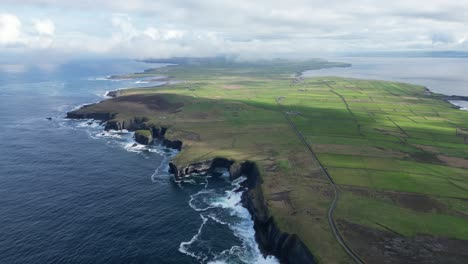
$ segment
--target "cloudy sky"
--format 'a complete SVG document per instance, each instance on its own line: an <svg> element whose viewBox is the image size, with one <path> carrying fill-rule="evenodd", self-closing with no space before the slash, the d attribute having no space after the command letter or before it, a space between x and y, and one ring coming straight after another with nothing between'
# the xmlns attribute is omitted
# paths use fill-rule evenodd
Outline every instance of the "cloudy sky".
<svg viewBox="0 0 468 264"><path fill-rule="evenodd" d="M390 1L372 0L355 0L351 1L331 0L237 0L230 1L212 0L13 0L0 0L0 57L26 57L89 56L128 57L133 58L187 56L209 56L226 54L249 58L254 57L316 57L322 54L334 54L346 52L429 50L457 50L468 51L468 0L394 0Z"/></svg>

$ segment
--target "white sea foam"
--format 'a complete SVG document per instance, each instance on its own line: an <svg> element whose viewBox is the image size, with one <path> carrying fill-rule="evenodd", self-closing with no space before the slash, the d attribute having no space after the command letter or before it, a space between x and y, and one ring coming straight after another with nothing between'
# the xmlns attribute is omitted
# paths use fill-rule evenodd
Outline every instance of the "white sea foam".
<svg viewBox="0 0 468 264"><path fill-rule="evenodd" d="M84 103L86 104L81 104L72 108L70 111L78 110L79 109L85 106L92 104L93 103Z"/></svg>
<svg viewBox="0 0 468 264"><path fill-rule="evenodd" d="M78 123L77 126L79 128L96 128L101 127L101 126L99 121L92 120L94 119L88 119L90 120L83 121Z"/></svg>
<svg viewBox="0 0 468 264"><path fill-rule="evenodd" d="M214 221L220 224L224 225L228 225L228 222L225 222L221 220L218 218L217 217L217 216L213 214L210 214L206 216L208 217Z"/></svg>
<svg viewBox="0 0 468 264"><path fill-rule="evenodd" d="M169 167L168 163L169 155L164 155L164 153L157 153L164 157L160 164L155 170L151 177L152 182L156 182L161 179L160 178L163 171L166 177ZM149 149L151 150L153 149ZM152 152L154 151L150 151Z"/></svg>
<svg viewBox="0 0 468 264"><path fill-rule="evenodd" d="M91 77L93 78L89 78L86 80L93 81L106 81L110 80L106 77Z"/></svg>
<svg viewBox="0 0 468 264"><path fill-rule="evenodd" d="M230 263L234 257L245 263L279 263L277 259L273 256L264 257L258 247L255 237L254 223L247 209L240 204L242 193L233 191L239 187L237 185L236 188L226 192L226 196L221 199L218 202L212 203L216 206L229 209L232 216L236 216L239 220L228 223L229 228L232 230L234 235L242 241L242 246L234 246L229 249L222 252L214 259L214 263Z"/></svg>
<svg viewBox="0 0 468 264"><path fill-rule="evenodd" d="M468 101L454 100L450 100L449 102L456 106L460 107L460 110L468 111Z"/></svg>
<svg viewBox="0 0 468 264"><path fill-rule="evenodd" d="M208 220L208 218L207 218L202 215L199 216L202 218L202 223L199 228L197 234L194 235L189 241L185 242L181 242L179 246L179 252L188 255L197 259L203 262L204 261L206 260L206 256L202 253L197 253L199 254L190 251L189 249L192 244L199 239L200 236L204 227Z"/></svg>
<svg viewBox="0 0 468 264"><path fill-rule="evenodd" d="M160 154L160 155L165 156L172 157L176 155L179 151L175 149L172 149L165 147L161 144L157 145L155 145L148 149L149 152Z"/></svg>
<svg viewBox="0 0 468 264"><path fill-rule="evenodd" d="M139 144L135 142L129 142L124 144L124 149L130 152L134 152L139 153L148 149L149 148L145 145Z"/></svg>
<svg viewBox="0 0 468 264"><path fill-rule="evenodd" d="M209 196L213 196L214 192L214 190L210 190L204 189L190 196L189 205L194 210L199 212L209 210L207 209L215 208L215 206L210 206L207 200Z"/></svg>
<svg viewBox="0 0 468 264"><path fill-rule="evenodd" d="M106 99L113 98L109 96L107 96L107 95L109 91L110 90L104 90L106 91L101 90L99 91L95 91L95 93L94 94L101 98Z"/></svg>
<svg viewBox="0 0 468 264"><path fill-rule="evenodd" d="M255 237L254 223L247 209L241 205L242 193L238 191L242 182L246 180L246 177L241 177L231 182L223 193L213 188L220 188L218 187L208 188L208 184L205 184L205 188L190 196L189 204L191 208L198 212L202 212L201 217L205 220L192 240L188 242L184 242L184 252L191 256L198 256L197 259L201 260L200 256L206 256L204 252L197 252L195 248L191 248L188 246L196 242L203 232L203 228L209 219L219 224L227 226L231 230L233 235L240 239L241 243L224 250L209 260L207 256L205 260L212 264L219 263L253 263L268 264L279 263L275 257L271 256L264 257L258 247ZM222 178L228 180L229 173L226 171L218 171L223 173ZM202 242L207 244L207 241Z"/></svg>

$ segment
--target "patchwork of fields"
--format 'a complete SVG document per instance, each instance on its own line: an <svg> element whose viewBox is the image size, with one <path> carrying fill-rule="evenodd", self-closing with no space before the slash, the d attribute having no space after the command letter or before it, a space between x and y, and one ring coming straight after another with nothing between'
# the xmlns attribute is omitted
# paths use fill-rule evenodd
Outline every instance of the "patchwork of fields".
<svg viewBox="0 0 468 264"><path fill-rule="evenodd" d="M333 237L327 221L327 212L333 197L333 189L317 163L285 120L284 113L288 115L338 186L340 195L335 212L335 220L346 242L365 261L371 263L393 263L405 260L429 263L460 263L468 260L468 173L468 113L458 110L442 99L442 95L432 94L422 87L400 83L327 77L303 79L294 74L303 70L344 65L319 61L288 62L278 61L274 63L247 64L191 63L151 70L125 77L168 76L179 82L159 87L121 90L120 97L87 108L82 111L97 112L113 111L118 119L147 116L148 122L170 127L169 136L184 141L183 151L173 161L181 166L221 156L239 161L246 160L256 161L262 171L264 195L275 221L283 231L298 234L320 261L328 263L346 263L351 261ZM158 108L150 104L156 99L179 107L170 110Z"/></svg>

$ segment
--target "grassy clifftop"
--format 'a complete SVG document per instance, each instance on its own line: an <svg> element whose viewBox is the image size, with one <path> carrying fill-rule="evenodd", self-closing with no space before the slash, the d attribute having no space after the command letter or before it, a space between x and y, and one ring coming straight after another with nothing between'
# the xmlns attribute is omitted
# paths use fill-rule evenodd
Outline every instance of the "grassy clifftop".
<svg viewBox="0 0 468 264"><path fill-rule="evenodd" d="M342 263L350 261L333 237L327 221L327 211L333 195L331 186L306 148L285 120L284 111L289 116L338 185L341 196L336 213L337 222L344 239L365 261L372 263L396 262L409 259L416 261L430 260L435 262L465 261L468 257L462 249L468 245L468 113L456 109L436 95L428 93L423 87L401 83L348 79L330 77L303 79L294 74L301 70L341 65L322 61L295 62L280 61L260 64L191 63L152 70L126 77L157 76L169 76L179 82L159 87L122 90L119 97L79 110L91 112L112 112L114 119L127 119L131 117L145 117L147 122L169 127L167 135L184 141L183 151L173 161L180 166L221 156L239 161L248 160L257 162L263 178L262 189L270 211L281 230L299 235L319 260L326 263Z"/></svg>

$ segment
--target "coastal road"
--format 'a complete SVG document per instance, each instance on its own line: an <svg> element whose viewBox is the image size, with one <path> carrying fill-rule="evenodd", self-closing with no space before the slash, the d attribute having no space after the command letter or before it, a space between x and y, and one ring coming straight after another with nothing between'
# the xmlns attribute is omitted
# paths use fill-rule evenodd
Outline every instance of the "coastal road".
<svg viewBox="0 0 468 264"><path fill-rule="evenodd" d="M279 97L275 99L275 100L288 123L291 128L296 134L301 141L311 154L313 158L316 162L325 176L327 177L333 188L334 193L334 197L328 211L328 221L334 235L336 239L341 246L349 256L353 259L355 263L364 264L364 261L349 247L340 234L333 216L336 205L339 198L339 192L338 188L333 179L322 165L314 152L303 136L297 128L293 121L291 120L290 116L281 102L285 97Z"/></svg>

